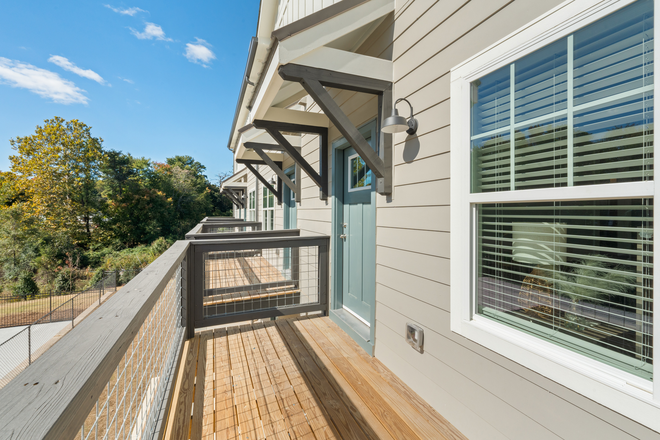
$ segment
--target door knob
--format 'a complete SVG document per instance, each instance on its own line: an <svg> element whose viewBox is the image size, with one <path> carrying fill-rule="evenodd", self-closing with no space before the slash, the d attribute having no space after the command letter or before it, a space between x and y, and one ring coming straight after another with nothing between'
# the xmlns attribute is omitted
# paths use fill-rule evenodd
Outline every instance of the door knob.
<svg viewBox="0 0 660 440"><path fill-rule="evenodd" d="M340 237L340 239L346 239L347 237L347 235L346 234L342 234L338 237Z"/></svg>

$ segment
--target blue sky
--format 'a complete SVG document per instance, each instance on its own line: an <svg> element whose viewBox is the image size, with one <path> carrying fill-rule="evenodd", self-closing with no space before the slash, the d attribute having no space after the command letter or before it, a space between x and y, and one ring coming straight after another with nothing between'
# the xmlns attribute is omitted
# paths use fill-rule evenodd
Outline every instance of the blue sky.
<svg viewBox="0 0 660 440"><path fill-rule="evenodd" d="M0 170L7 171L10 166L8 157L14 153L9 144L9 139L34 133L35 127L54 116L80 120L91 127L93 136L103 138L105 147L160 161L175 155L191 155L207 167L207 175L213 181L219 172L231 172L232 158L226 147L246 61L250 38L256 33L259 0L98 2L90 1L49 1L5 1L0 7Z"/></svg>

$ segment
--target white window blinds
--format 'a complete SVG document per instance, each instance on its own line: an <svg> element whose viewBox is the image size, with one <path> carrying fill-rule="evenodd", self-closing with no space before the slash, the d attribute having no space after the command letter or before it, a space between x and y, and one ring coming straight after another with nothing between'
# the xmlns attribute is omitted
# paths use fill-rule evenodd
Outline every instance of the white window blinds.
<svg viewBox="0 0 660 440"><path fill-rule="evenodd" d="M615 184L653 180L653 0L640 0L471 83L471 191L476 208L475 237L476 264L474 286L476 313L645 379L652 379L653 339L653 199L642 193L623 200L608 200L606 194L599 194L596 200L573 200L563 196L569 186ZM556 188L556 201L516 203L492 197L480 203L480 193Z"/></svg>
<svg viewBox="0 0 660 440"><path fill-rule="evenodd" d="M545 47L472 83L472 193L649 180L653 178L653 1L640 1L567 37Z"/></svg>

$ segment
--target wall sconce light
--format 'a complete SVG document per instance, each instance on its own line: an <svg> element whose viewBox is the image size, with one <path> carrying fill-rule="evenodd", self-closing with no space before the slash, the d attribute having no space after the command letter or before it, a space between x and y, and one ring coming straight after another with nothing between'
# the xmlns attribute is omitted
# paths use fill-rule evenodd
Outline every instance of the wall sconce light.
<svg viewBox="0 0 660 440"><path fill-rule="evenodd" d="M410 135L412 135L416 133L418 126L418 121L414 118L412 106L408 100L404 98L399 98L395 103L393 107L392 115L384 120L381 130L384 133L399 133L404 131ZM403 100L410 105L410 117L407 119L399 115L396 105Z"/></svg>
<svg viewBox="0 0 660 440"><path fill-rule="evenodd" d="M271 184L274 185L275 185L277 181L277 177L276 175L272 175L270 181Z"/></svg>

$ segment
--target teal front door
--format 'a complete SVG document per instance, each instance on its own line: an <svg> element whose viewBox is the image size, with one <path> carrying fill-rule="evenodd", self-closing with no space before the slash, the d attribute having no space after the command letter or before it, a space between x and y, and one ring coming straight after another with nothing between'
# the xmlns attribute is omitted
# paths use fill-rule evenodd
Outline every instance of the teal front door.
<svg viewBox="0 0 660 440"><path fill-rule="evenodd" d="M360 319L366 324L370 326L375 299L375 181L370 170L353 148L349 147L339 153L337 159L341 159L343 169L341 182L341 222L338 226L340 236L342 279L340 284L342 297L343 308Z"/></svg>

